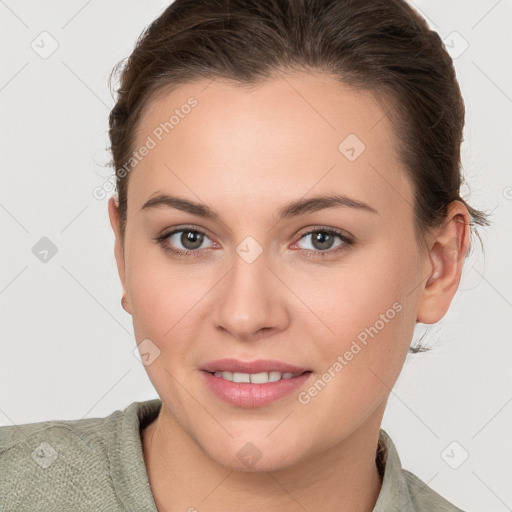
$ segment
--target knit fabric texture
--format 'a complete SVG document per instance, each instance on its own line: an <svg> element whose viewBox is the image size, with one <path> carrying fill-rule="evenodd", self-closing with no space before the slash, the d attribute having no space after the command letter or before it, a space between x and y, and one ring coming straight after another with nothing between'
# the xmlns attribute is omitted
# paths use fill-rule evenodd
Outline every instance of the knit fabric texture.
<svg viewBox="0 0 512 512"><path fill-rule="evenodd" d="M151 489L142 451L141 430L158 416L161 406L160 398L139 402L133 402L123 410L116 410L107 417L60 421L56 420L0 427L0 511L5 512L61 511L70 512L100 511L107 512L158 512ZM376 461L383 477L381 490L373 512L463 512L442 497L412 473L403 469L395 446L386 432L380 429Z"/></svg>

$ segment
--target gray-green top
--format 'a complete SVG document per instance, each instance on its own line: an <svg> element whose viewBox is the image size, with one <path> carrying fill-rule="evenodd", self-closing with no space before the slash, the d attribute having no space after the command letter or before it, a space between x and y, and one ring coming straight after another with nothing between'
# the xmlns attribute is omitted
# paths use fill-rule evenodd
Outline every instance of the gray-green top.
<svg viewBox="0 0 512 512"><path fill-rule="evenodd" d="M52 511L157 512L150 486L143 456L140 430L157 416L161 406L160 398L141 402L134 402L122 411L117 410L105 418L91 418L78 420L50 421L0 427L0 508L1 512ZM463 512L443 498L412 473L402 468L395 446L385 431L380 429L379 450L382 458L383 484L373 512Z"/></svg>

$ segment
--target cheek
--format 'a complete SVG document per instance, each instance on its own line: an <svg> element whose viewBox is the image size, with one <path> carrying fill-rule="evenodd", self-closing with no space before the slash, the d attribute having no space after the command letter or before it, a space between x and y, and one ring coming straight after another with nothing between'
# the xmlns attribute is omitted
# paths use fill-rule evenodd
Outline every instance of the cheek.
<svg viewBox="0 0 512 512"><path fill-rule="evenodd" d="M399 257L391 247L376 247L365 253L355 253L336 268L313 268L301 274L294 274L294 289L310 309L324 323L326 335L330 332L334 346L340 338L347 340L355 337L374 325L380 331L390 331L389 325L396 324L395 317L404 316L401 312L412 302L407 295L410 291L409 283L413 280L412 258Z"/></svg>
<svg viewBox="0 0 512 512"><path fill-rule="evenodd" d="M322 362L324 369L336 374L337 385L332 386L344 394L346 390L354 397L365 395L368 399L373 393L380 395L382 390L389 392L386 383L390 388L399 374L408 350L415 325L417 296L410 291L415 287L410 284L417 278L414 252L405 253L397 250L391 245L383 245L366 252L363 257L351 259L336 272L331 269L322 276L310 276L307 280L307 286L298 291L308 298L308 307L323 321L320 325L315 318L309 322L310 338L317 341L315 348L317 359ZM322 329L315 336L313 322Z"/></svg>
<svg viewBox="0 0 512 512"><path fill-rule="evenodd" d="M330 439L337 438L341 430L349 431L361 424L386 400L401 370L409 345L415 322L414 310L404 299L403 288L388 271L385 280L354 278L360 286L340 280L340 288L335 281L331 283L335 294L331 298L328 317L322 317L335 333L316 337L315 359L320 362L318 379L298 398L310 417L329 417L329 428L321 434Z"/></svg>
<svg viewBox="0 0 512 512"><path fill-rule="evenodd" d="M174 327L190 308L195 297L197 285L193 284L189 276L186 280L183 272L178 272L176 266L169 263L163 254L161 249L153 246L145 247L142 240L139 244L132 244L128 252L126 285L129 295L136 338L139 344L142 339L149 338L159 345L165 345L165 340L172 338Z"/></svg>

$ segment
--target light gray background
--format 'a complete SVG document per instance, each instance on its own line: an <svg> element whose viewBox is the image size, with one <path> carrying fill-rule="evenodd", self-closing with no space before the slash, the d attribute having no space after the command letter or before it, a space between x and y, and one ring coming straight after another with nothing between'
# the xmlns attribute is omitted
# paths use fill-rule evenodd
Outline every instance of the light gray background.
<svg viewBox="0 0 512 512"><path fill-rule="evenodd" d="M0 1L1 176L0 200L1 242L0 302L1 306L0 426L55 419L74 419L105 416L133 402L157 397L142 364L134 355L135 342L130 316L120 307L121 290L113 253L113 238L107 212L107 199L95 200L91 191L112 175L107 151L108 113L113 104L106 82L113 66L130 53L141 30L168 5L163 1ZM463 160L468 186L463 190L472 205L493 212L491 228L481 231L486 253L475 243L473 255L466 262L462 284L445 319L428 329L431 353L410 355L391 394L383 425L396 443L403 465L448 499L467 511L512 511L512 449L511 328L511 214L512 210L511 139L512 85L510 28L512 9L511 0L466 1L418 1L413 3L451 48L467 111ZM44 264L31 251L43 236L51 239L58 252ZM33 41L48 50L52 42L40 32L47 31L59 46L49 58L43 58L30 47Z"/></svg>

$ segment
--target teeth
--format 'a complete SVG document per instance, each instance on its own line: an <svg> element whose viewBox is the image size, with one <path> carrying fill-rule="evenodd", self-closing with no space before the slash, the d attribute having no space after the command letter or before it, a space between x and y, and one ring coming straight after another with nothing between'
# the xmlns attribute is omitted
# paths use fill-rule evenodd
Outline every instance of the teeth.
<svg viewBox="0 0 512 512"><path fill-rule="evenodd" d="M297 376L300 374L295 374L288 372L282 373L277 371L254 373L254 374L235 372L222 372L218 371L213 374L217 377L221 377L226 380L234 382L245 383L256 383L261 384L270 382L274 382L285 379L289 379Z"/></svg>
<svg viewBox="0 0 512 512"><path fill-rule="evenodd" d="M269 377L268 373L264 372L260 373L250 374L240 374L243 375L250 376L250 382L252 383L256 383L260 384L264 383L268 383L269 379Z"/></svg>
<svg viewBox="0 0 512 512"><path fill-rule="evenodd" d="M273 382L277 381L281 379L281 373L277 371L272 371L268 373L268 380L269 382Z"/></svg>
<svg viewBox="0 0 512 512"><path fill-rule="evenodd" d="M234 372L232 376L232 381L235 382L244 382L249 383L250 381L250 375L251 374Z"/></svg>

